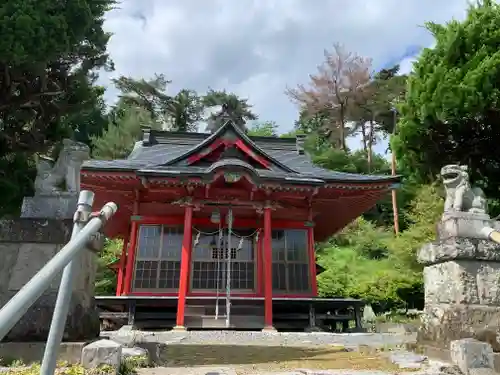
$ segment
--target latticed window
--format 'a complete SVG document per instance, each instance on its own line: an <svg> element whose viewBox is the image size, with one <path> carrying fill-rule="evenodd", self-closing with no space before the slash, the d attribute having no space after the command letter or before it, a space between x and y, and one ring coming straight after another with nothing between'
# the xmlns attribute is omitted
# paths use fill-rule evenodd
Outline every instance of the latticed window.
<svg viewBox="0 0 500 375"><path fill-rule="evenodd" d="M177 289L179 285L180 273L180 268L183 234L182 228L158 225L143 225L139 227L133 288L136 291L164 290Z"/></svg>
<svg viewBox="0 0 500 375"><path fill-rule="evenodd" d="M273 263L272 267L273 289L279 292L306 292L310 290L309 266L309 262L307 240L307 230L295 229L293 230L272 230L272 253Z"/></svg>
<svg viewBox="0 0 500 375"><path fill-rule="evenodd" d="M224 235L219 245L219 234L208 229L199 234L201 236L194 235L195 240L193 244L192 283L192 290L216 291L218 289L225 292L227 276L227 257L228 253L227 244L227 230L224 230ZM231 272L230 277L232 290L251 291L255 289L255 243L253 235L252 237L253 230L235 232L231 239ZM240 236L250 236L244 238L240 245Z"/></svg>

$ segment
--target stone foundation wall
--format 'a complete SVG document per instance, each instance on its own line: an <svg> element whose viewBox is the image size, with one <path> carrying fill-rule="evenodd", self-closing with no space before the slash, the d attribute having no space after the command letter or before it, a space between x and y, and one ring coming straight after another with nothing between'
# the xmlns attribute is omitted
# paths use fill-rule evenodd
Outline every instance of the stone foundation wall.
<svg viewBox="0 0 500 375"><path fill-rule="evenodd" d="M73 224L71 220L42 219L21 218L13 220L0 220L0 308L20 289L69 241ZM79 271L75 278L70 308L64 337L64 341L79 341L97 338L99 334L99 319L94 300L94 285L96 269L96 259L94 254L89 251L83 251L77 260L80 264ZM61 275L60 273L54 280L50 287L11 331L7 337L6 341L46 341L52 317Z"/></svg>
<svg viewBox="0 0 500 375"><path fill-rule="evenodd" d="M448 236L440 230L437 242L425 245L420 251L418 257L419 262L424 263L425 306L418 338L419 343L448 349L450 341L463 338L474 337L478 332L494 322L500 323L500 246L490 241L476 238L453 236Z"/></svg>

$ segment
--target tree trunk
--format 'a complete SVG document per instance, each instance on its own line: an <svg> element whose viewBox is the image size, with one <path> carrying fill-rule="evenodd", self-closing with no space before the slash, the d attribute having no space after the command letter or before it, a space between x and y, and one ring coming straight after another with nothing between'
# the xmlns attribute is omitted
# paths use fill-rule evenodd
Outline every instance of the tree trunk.
<svg viewBox="0 0 500 375"><path fill-rule="evenodd" d="M374 137L374 124L373 115L370 121L370 128L368 132L368 142L367 157L368 171L370 174L372 167L373 145Z"/></svg>
<svg viewBox="0 0 500 375"><path fill-rule="evenodd" d="M347 151L346 142L345 125L344 106L342 103L340 106L340 149L344 151Z"/></svg>
<svg viewBox="0 0 500 375"><path fill-rule="evenodd" d="M367 136L366 126L366 122L362 121L361 124L362 139L363 145L363 149L366 155L368 155L368 151Z"/></svg>

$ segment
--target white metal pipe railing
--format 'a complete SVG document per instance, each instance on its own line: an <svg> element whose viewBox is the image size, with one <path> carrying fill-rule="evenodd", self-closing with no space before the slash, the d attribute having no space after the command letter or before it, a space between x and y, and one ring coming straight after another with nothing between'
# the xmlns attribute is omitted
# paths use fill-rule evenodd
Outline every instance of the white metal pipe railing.
<svg viewBox="0 0 500 375"><path fill-rule="evenodd" d="M106 204L97 215L87 222L94 195L88 191L81 191L78 201L78 207L74 217L74 227L71 240L22 288L7 303L0 311L0 342L49 287L51 283L61 271L65 269L61 281L45 352L41 375L50 375L54 373L58 348L63 336L71 296L73 280L75 269L73 261L86 246L91 236L99 231L104 224L117 212L117 205L111 202Z"/></svg>
<svg viewBox="0 0 500 375"><path fill-rule="evenodd" d="M70 306L74 280L78 271L78 265L76 259L72 259L64 269L61 279L58 293L50 329L41 366L41 375L47 375L54 374L56 368L57 362L58 347L62 340L65 326ZM73 217L73 229L70 242L83 228L89 219L94 199L94 193L89 191L82 191L78 198L77 209Z"/></svg>

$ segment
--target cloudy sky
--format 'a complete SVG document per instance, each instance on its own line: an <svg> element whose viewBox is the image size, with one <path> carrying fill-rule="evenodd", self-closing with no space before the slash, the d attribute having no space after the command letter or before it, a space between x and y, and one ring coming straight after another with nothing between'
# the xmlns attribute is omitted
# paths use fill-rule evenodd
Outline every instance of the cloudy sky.
<svg viewBox="0 0 500 375"><path fill-rule="evenodd" d="M344 44L348 50L373 58L374 70L399 63L405 71L411 70L411 62L420 49L432 44L432 38L422 26L425 21L445 22L453 18L463 18L466 7L466 0L231 0L122 0L119 8L109 13L104 26L114 34L109 45L109 51L116 65L116 72L101 78L105 85L112 76L125 75L147 78L161 72L173 81L170 90L173 95L181 88L188 88L203 92L209 87L228 90L248 99L261 120L275 120L282 133L291 130L298 114L297 109L284 94L285 88L308 82L308 77L323 60L323 51L337 42ZM110 86L107 93L109 101L116 97L116 91ZM359 140L350 140L351 147L359 146ZM386 146L382 144L377 149L383 152Z"/></svg>

